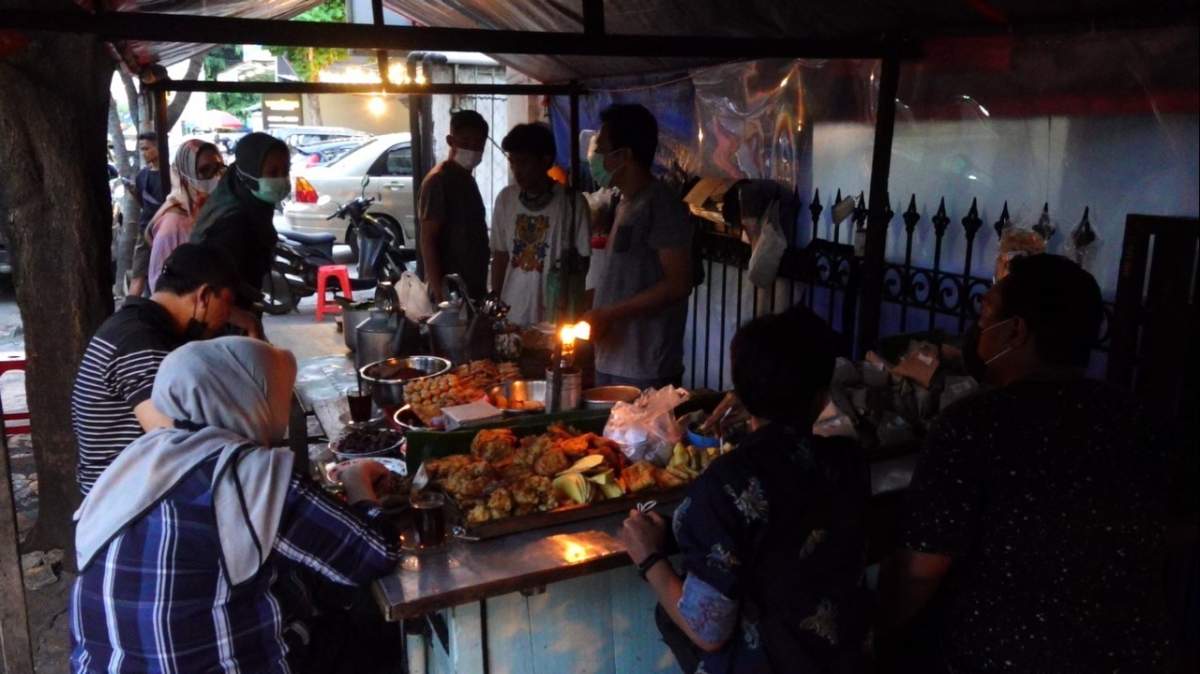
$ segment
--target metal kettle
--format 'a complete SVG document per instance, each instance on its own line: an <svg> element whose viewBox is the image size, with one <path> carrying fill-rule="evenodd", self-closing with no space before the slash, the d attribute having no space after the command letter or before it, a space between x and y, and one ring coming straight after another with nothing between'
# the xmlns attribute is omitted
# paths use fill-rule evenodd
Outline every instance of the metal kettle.
<svg viewBox="0 0 1200 674"><path fill-rule="evenodd" d="M440 303L438 312L428 319L427 324L434 355L444 357L456 364L468 363L473 359L490 357L494 344L494 332L489 321L477 311L460 276L455 273L445 276L447 294L453 298Z"/></svg>
<svg viewBox="0 0 1200 674"><path fill-rule="evenodd" d="M380 310L373 310L368 318L359 323L355 328L355 339L356 343L355 358L356 368L360 369L368 364L398 356L402 347L407 322L402 313L392 313Z"/></svg>

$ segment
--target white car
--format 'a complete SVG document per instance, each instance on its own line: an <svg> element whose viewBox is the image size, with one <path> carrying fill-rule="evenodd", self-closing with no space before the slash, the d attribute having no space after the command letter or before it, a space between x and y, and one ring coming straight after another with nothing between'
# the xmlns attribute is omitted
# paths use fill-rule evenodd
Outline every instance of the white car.
<svg viewBox="0 0 1200 674"><path fill-rule="evenodd" d="M304 234L332 233L337 240L354 246L357 242L346 220L325 220L342 205L360 196L364 177L370 178L365 193L376 200L370 211L395 231L399 230L405 246L416 247L416 237L412 169L411 136L408 132L376 136L358 148L328 164L305 168L293 175L293 192L290 200L285 202L283 212L288 229Z"/></svg>

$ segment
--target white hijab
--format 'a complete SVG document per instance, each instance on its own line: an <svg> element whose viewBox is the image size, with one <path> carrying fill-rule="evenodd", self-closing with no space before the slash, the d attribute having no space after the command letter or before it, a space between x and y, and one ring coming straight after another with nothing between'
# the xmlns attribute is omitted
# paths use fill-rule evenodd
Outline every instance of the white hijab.
<svg viewBox="0 0 1200 674"><path fill-rule="evenodd" d="M122 530L139 520L194 468L214 455L219 455L211 486L223 565L234 586L252 578L268 556L275 539L292 472L293 456L289 450L269 448L286 430L297 365L291 353L250 338L226 337L189 343L168 355L160 365L150 400L161 413L177 421L177 428L155 430L132 442L102 474L75 515L77 560L81 570Z"/></svg>

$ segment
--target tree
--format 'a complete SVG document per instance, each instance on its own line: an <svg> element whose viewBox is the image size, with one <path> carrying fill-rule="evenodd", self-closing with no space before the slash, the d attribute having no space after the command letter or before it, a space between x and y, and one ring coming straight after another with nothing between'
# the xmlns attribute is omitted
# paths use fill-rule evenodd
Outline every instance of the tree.
<svg viewBox="0 0 1200 674"><path fill-rule="evenodd" d="M5 228L14 261L14 284L26 335L27 395L31 418L34 454L39 476L39 517L26 543L27 549L73 548L72 514L79 499L75 476L76 445L71 423L70 396L78 364L93 332L112 311L110 280L111 205L106 177L106 132L113 62L106 45L92 35L30 33L28 46L0 60L0 164L7 172L0 184L0 200L9 210ZM4 5L38 10L79 11L71 0L4 0Z"/></svg>
<svg viewBox="0 0 1200 674"><path fill-rule="evenodd" d="M348 51L344 49L300 47L268 47L272 54L286 58L302 81L316 81L321 70L348 57ZM322 4L318 5L292 19L300 21L346 23L346 8L344 0L325 0Z"/></svg>
<svg viewBox="0 0 1200 674"><path fill-rule="evenodd" d="M216 80L218 74L243 60L241 45L225 45L212 49L204 56L203 63L204 74L206 80ZM238 93L209 93L207 99L207 108L225 111L236 116L245 121L247 108L260 102L261 96L256 94Z"/></svg>

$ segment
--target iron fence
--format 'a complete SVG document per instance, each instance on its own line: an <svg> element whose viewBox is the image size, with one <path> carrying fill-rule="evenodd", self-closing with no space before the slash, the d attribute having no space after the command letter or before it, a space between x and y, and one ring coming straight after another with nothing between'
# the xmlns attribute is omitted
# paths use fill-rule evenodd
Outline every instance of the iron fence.
<svg viewBox="0 0 1200 674"><path fill-rule="evenodd" d="M864 195L860 192L849 215L841 219L826 216L819 189L805 209L795 194L790 208L796 213L807 211L804 218L784 218L792 230L784 232L791 243L782 260L774 287L760 288L748 282L747 272L752 250L737 231L717 233L701 219L698 263L704 266L705 279L693 292L685 342L685 379L692 387L729 388L727 346L738 326L758 316L801 303L825 318L840 336L843 356L862 357L855 349L863 263L861 255L867 217ZM955 337L980 315L982 298L992 285L990 267L983 276L974 263L978 248L985 243L979 235L989 235L975 199L957 223L963 239L962 259L950 259L946 240L955 224L942 197L935 212L927 218L919 212L915 193L899 219L904 229L902 237L888 237L889 247L885 256L880 332L870 342L895 334L936 332ZM1105 320L1096 349L1103 355L1092 364L1103 369L1111 339L1108 327L1114 305L1105 302ZM932 265L917 264L916 242L932 233ZM1006 201L1000 215L990 228L998 238L1012 225ZM1033 228L1048 239L1056 234L1052 229ZM895 226L896 215L888 209L888 227ZM844 202L840 190L830 205Z"/></svg>

